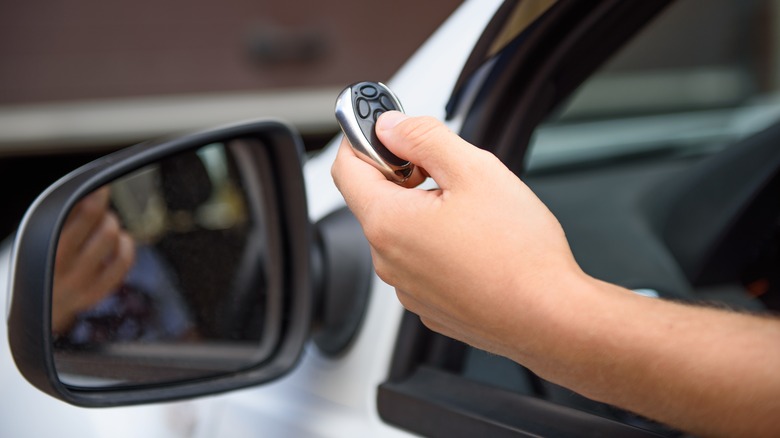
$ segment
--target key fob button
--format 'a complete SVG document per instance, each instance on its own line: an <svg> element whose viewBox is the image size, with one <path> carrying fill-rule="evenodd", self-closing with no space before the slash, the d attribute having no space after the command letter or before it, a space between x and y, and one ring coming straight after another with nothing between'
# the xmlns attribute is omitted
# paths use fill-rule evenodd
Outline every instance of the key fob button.
<svg viewBox="0 0 780 438"><path fill-rule="evenodd" d="M379 98L379 102L382 107L387 111L391 110L396 109L392 102L388 96L384 94L381 94Z"/></svg>
<svg viewBox="0 0 780 438"><path fill-rule="evenodd" d="M371 106L367 100L359 97L356 101L356 106L357 112L359 117L364 119L370 116L371 110Z"/></svg>
<svg viewBox="0 0 780 438"><path fill-rule="evenodd" d="M370 98L376 96L377 92L378 92L376 88L375 87L370 85L367 85L360 88L360 92L365 96Z"/></svg>

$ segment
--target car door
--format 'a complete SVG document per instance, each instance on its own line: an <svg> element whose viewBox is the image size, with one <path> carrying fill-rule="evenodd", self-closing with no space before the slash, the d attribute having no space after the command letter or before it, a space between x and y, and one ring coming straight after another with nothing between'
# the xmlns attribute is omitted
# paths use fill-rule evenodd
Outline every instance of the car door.
<svg viewBox="0 0 780 438"><path fill-rule="evenodd" d="M551 5L529 33L516 38L494 59L476 66L459 82L481 84L450 99L449 116L464 118L461 135L496 154L535 191L561 222L577 261L587 273L652 297L759 312L776 312L776 247L778 163L776 89L762 78L775 72L763 66L775 53L750 52L765 40L756 23L761 22L766 3L679 1L667 6L657 2L623 4L604 2L576 11L575 1ZM521 366L428 331L413 314L405 314L390 374L378 392L379 411L385 420L424 435L557 436L679 436L682 432L611 406L588 399L543 380ZM567 22L567 11L576 17Z"/></svg>

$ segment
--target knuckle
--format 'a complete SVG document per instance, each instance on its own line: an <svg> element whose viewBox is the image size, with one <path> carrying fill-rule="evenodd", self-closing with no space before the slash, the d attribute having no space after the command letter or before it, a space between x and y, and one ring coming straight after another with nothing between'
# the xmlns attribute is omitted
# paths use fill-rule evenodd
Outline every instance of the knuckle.
<svg viewBox="0 0 780 438"><path fill-rule="evenodd" d="M336 159L331 166L330 172L333 180L337 187L340 187L340 176L341 174L339 165L341 160L337 159Z"/></svg>
<svg viewBox="0 0 780 438"><path fill-rule="evenodd" d="M420 316L420 320L425 327L434 332L443 334L445 330L443 325L432 319L425 317Z"/></svg>
<svg viewBox="0 0 780 438"><path fill-rule="evenodd" d="M87 197L79 203L76 207L81 215L88 218L94 218L98 217L103 213L103 209L101 204L93 197Z"/></svg>
<svg viewBox="0 0 780 438"><path fill-rule="evenodd" d="M362 223L363 231L371 246L381 252L387 251L389 244L392 240L389 227L387 225L386 216L380 211L368 208L364 213Z"/></svg>
<svg viewBox="0 0 780 438"><path fill-rule="evenodd" d="M113 214L108 214L104 216L101 232L102 236L108 239L118 239L121 231L121 229L118 218Z"/></svg>
<svg viewBox="0 0 780 438"><path fill-rule="evenodd" d="M407 293L405 293L398 289L396 289L396 294L397 298L403 307L408 310L413 312L415 311L414 306L413 300L409 296Z"/></svg>
<svg viewBox="0 0 780 438"><path fill-rule="evenodd" d="M87 217L96 218L105 213L108 200L108 192L106 188L100 188L82 198L73 209L72 213L77 211L81 214Z"/></svg>
<svg viewBox="0 0 780 438"><path fill-rule="evenodd" d="M380 252L384 252L387 248L388 243L389 239L387 238L383 227L374 225L373 223L369 222L364 225L364 233L368 241L376 250Z"/></svg>
<svg viewBox="0 0 780 438"><path fill-rule="evenodd" d="M397 279L394 274L394 270L386 263L385 263L381 257L374 257L373 262L376 275L384 282L390 285L395 285Z"/></svg>
<svg viewBox="0 0 780 438"><path fill-rule="evenodd" d="M122 233L122 238L120 242L120 257L123 262L123 267L128 270L133 264L135 260L136 253L136 249L132 237L125 233Z"/></svg>

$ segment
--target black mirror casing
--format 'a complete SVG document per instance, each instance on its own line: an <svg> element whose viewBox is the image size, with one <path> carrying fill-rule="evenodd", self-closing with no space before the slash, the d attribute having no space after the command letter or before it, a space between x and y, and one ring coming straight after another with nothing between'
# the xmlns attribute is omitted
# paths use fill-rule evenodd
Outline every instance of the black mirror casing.
<svg viewBox="0 0 780 438"><path fill-rule="evenodd" d="M300 137L293 129L282 123L270 120L259 120L200 132L168 140L145 143L119 151L88 164L64 177L44 192L29 209L17 233L11 269L11 298L8 317L9 343L17 366L27 380L45 393L72 404L83 406L114 406L180 399L217 393L258 384L277 378L293 368L309 335L312 307L310 255L313 231L308 216L302 171L303 149ZM258 139L256 152L264 155L265 171L272 173L264 179L270 182L274 202L269 207L281 233L280 266L284 295L281 335L272 353L260 363L238 372L223 373L209 378L147 385L110 387L106 389L86 389L64 384L58 376L54 360L52 326L52 288L57 241L68 213L78 201L88 194L130 172L182 152L191 151L208 144L238 138Z"/></svg>

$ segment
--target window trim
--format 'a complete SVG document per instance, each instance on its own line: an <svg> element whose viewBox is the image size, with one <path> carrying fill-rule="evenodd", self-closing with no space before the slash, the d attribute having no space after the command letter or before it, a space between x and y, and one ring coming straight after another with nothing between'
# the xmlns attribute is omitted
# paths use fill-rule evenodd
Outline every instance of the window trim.
<svg viewBox="0 0 780 438"><path fill-rule="evenodd" d="M649 2L634 2L619 0L605 0L601 2L576 1L572 0L555 4L524 32L519 36L520 40L510 43L492 61L494 65L481 83L471 85L480 87L467 110L460 133L461 137L494 153L515 173L520 174L524 171L526 152L532 133L541 122L604 62L674 0L660 0ZM484 33L492 32L489 25Z"/></svg>

